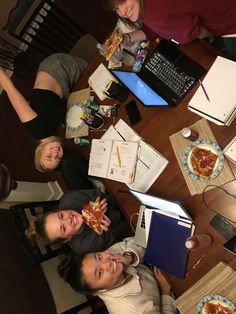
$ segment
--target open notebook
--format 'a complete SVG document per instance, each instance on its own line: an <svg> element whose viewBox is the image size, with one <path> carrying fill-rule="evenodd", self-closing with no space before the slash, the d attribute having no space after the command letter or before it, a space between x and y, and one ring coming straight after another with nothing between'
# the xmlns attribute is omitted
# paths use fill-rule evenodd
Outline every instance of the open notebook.
<svg viewBox="0 0 236 314"><path fill-rule="evenodd" d="M110 140L139 141L139 151L135 175L134 182L130 184L127 184L129 188L141 192L146 192L164 170L168 163L168 160L149 144L128 125L124 120L120 119L114 127L112 124L102 137L102 139Z"/></svg>
<svg viewBox="0 0 236 314"><path fill-rule="evenodd" d="M101 177L117 181L129 184L133 182L134 179L138 153L139 142L135 142L117 141L98 139L93 139L92 142L90 155L89 162L89 168L88 175L94 176Z"/></svg>

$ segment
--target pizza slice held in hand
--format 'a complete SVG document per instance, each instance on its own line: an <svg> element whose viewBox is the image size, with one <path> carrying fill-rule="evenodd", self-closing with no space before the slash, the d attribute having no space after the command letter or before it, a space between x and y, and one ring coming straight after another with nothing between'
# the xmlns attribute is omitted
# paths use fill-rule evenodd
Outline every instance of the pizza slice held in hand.
<svg viewBox="0 0 236 314"><path fill-rule="evenodd" d="M101 222L102 218L103 220L104 213L102 209L101 208L100 202L93 202L91 201L83 207L82 212L82 216L85 223L92 229L97 233L100 234L102 233Z"/></svg>
<svg viewBox="0 0 236 314"><path fill-rule="evenodd" d="M109 61L116 50L123 40L123 35L121 34L115 29L112 33L110 37L105 41L106 50L105 55L106 60Z"/></svg>

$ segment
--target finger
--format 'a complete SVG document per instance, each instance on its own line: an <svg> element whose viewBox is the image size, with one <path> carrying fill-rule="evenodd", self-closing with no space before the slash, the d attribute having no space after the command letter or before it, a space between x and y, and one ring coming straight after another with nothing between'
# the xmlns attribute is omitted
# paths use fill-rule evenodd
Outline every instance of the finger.
<svg viewBox="0 0 236 314"><path fill-rule="evenodd" d="M108 231L108 227L106 225L102 224L101 225L101 229L104 231Z"/></svg>
<svg viewBox="0 0 236 314"><path fill-rule="evenodd" d="M108 222L109 222L110 225L111 221L109 217L105 215L104 214L103 219Z"/></svg>
<svg viewBox="0 0 236 314"><path fill-rule="evenodd" d="M110 223L110 222L103 220L105 221L101 221L101 228L102 226L109 227Z"/></svg>
<svg viewBox="0 0 236 314"><path fill-rule="evenodd" d="M107 209L108 203L106 201L105 203L101 205L101 209L105 211Z"/></svg>
<svg viewBox="0 0 236 314"><path fill-rule="evenodd" d="M106 198L102 198L104 199L100 200L100 204L101 206L106 203L107 203L107 199Z"/></svg>
<svg viewBox="0 0 236 314"><path fill-rule="evenodd" d="M98 204L101 200L101 198L102 197L98 196L95 201L97 203L98 201Z"/></svg>

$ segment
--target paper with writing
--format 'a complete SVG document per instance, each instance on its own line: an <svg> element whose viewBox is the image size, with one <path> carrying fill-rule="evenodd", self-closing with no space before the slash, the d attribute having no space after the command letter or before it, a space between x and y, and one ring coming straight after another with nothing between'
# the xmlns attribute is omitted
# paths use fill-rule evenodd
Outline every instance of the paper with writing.
<svg viewBox="0 0 236 314"><path fill-rule="evenodd" d="M91 149L89 163L89 175L93 175L99 177L107 178L113 180L126 183L131 183L134 179L135 170L137 161L138 150L139 142L133 142L117 141L93 139Z"/></svg>
<svg viewBox="0 0 236 314"><path fill-rule="evenodd" d="M115 126L111 126L103 136L102 139L122 139L126 141L139 141L139 151L136 170L134 182L130 184L127 184L129 188L141 192L146 192L165 168L168 164L168 160L164 157L135 132L124 120L120 119Z"/></svg>

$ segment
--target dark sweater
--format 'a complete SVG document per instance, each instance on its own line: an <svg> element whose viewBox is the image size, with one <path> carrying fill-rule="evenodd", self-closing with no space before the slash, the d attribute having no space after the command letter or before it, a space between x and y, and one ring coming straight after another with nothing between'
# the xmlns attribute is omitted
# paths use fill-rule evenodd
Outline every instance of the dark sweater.
<svg viewBox="0 0 236 314"><path fill-rule="evenodd" d="M72 238L69 242L70 246L74 252L81 254L90 252L103 251L119 240L118 237L121 233L123 229L125 224L125 220L121 214L120 210L117 207L112 197L109 195L104 194L97 190L75 190L67 193L60 199L59 209L63 210L68 209L72 209L80 213L82 212L83 206L91 201L95 201L98 196L101 196L101 199L106 198L108 203L108 208L105 214L110 218L111 222L107 232L106 230L102 235L98 235L97 233L87 226L85 226L84 230L79 234Z"/></svg>

